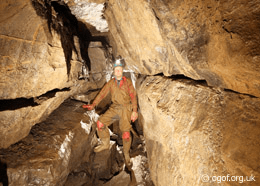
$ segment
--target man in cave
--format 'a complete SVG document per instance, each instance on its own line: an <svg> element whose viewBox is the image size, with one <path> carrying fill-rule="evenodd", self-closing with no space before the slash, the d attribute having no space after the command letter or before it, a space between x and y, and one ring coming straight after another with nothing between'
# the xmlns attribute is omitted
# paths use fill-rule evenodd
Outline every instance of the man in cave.
<svg viewBox="0 0 260 186"><path fill-rule="evenodd" d="M130 132L131 128L131 120L134 122L138 118L137 107L137 103L136 92L130 79L126 78L123 74L123 69L125 66L125 60L119 55L114 62L113 67L114 65L114 77L108 82L106 84L99 93L91 105L83 105L83 108L87 108L88 110L92 110L96 106L97 106L104 97L106 97L109 92L111 93L111 97L112 103L110 107L104 114L100 116L99 120L97 122L97 132L99 137L101 141L100 145L94 148L94 152L99 152L110 148L110 138L109 131L107 127L112 124L115 120L119 120L119 127L122 133L123 145L123 149L125 161L127 167L131 167L132 163L130 159L129 152L131 145L132 140Z"/></svg>

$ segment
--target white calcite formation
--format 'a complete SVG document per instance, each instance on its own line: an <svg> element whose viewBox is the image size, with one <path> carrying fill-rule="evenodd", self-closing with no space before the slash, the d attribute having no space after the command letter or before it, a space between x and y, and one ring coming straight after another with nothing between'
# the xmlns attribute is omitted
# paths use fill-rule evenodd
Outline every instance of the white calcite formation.
<svg viewBox="0 0 260 186"><path fill-rule="evenodd" d="M86 22L84 23L88 23L96 28L98 31L103 32L108 32L108 24L106 20L103 15L105 7L104 3L99 3L91 2L84 0L64 0L64 2L68 4L71 10L72 14L74 14L77 18L77 19Z"/></svg>

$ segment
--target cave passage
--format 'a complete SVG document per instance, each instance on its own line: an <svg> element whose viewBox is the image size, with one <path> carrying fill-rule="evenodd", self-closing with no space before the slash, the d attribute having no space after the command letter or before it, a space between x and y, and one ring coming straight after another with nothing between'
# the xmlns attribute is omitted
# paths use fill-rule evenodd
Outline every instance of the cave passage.
<svg viewBox="0 0 260 186"><path fill-rule="evenodd" d="M224 174L243 175L260 177L259 159L260 149L260 77L259 73L260 69L260 7L259 0L215 1L180 1L84 0L4 0L0 7L2 13L0 19L0 85L1 89L0 106L0 186L52 185L67 186L138 186L164 185L169 186L195 185L216 185L220 183L206 183L200 178L204 174L220 177ZM137 96L137 108L135 108L135 92L128 87L122 87L129 92L134 108L127 107L129 112L138 111L138 119L132 123L132 141L129 154L134 166L126 168L125 161L129 159L124 150L122 136L129 140L128 131L121 132L118 120L109 126L109 134L106 132L106 150L94 153L94 149L103 141L97 130L97 119L111 107L111 99L100 94L103 100L90 111L82 107L83 104L91 104L99 92L111 78L115 60L120 54L126 61L124 76L132 80ZM118 95L126 95L126 101L130 100L126 91ZM259 180L251 185L260 186ZM222 184L241 185L229 182ZM137 114L132 112L132 118Z"/></svg>

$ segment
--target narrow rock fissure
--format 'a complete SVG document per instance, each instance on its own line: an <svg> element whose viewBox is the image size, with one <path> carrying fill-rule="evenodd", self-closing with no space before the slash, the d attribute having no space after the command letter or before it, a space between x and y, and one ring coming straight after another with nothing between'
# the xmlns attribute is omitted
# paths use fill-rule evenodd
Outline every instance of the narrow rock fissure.
<svg viewBox="0 0 260 186"><path fill-rule="evenodd" d="M249 94L238 92L234 90L223 88L211 86L209 86L206 80L195 80L182 74L179 74L170 76L166 76L162 73L158 73L160 74L156 74L153 76L158 76L172 79L173 80L180 81L187 84L191 84L197 86L195 85L200 85L205 87L209 87L209 88L222 90L226 92L231 92L239 95L243 95L248 96L252 98L258 98L258 97L251 94ZM142 76L144 76L143 74ZM145 77L144 78L145 80Z"/></svg>
<svg viewBox="0 0 260 186"><path fill-rule="evenodd" d="M229 92L234 93L239 95L243 95L248 96L251 98L258 98L258 97L253 95L239 92L229 89L222 89L226 92Z"/></svg>
<svg viewBox="0 0 260 186"><path fill-rule="evenodd" d="M71 90L70 88L65 88L61 89L54 89L50 91L49 91L42 95L37 97L37 99L49 99L55 97L56 93L61 92L67 92Z"/></svg>
<svg viewBox="0 0 260 186"><path fill-rule="evenodd" d="M175 80L187 80L194 81L194 84L197 84L195 83L202 85L208 86L207 82L205 81L207 80L196 80L186 76L182 74L178 74L169 76L165 76L163 73L159 73L152 76L159 76L172 79Z"/></svg>
<svg viewBox="0 0 260 186"><path fill-rule="evenodd" d="M31 106L32 107L38 106L43 102L51 98L55 97L56 93L61 92L70 91L70 88L64 88L62 89L56 89L49 91L42 95L34 98L22 98L12 99L0 100L0 111L13 110L15 110Z"/></svg>
<svg viewBox="0 0 260 186"><path fill-rule="evenodd" d="M153 8L152 10L154 14L154 15L159 22L161 22L160 18L157 16L157 14Z"/></svg>
<svg viewBox="0 0 260 186"><path fill-rule="evenodd" d="M17 98L17 99L1 100L0 101L0 111L13 110L19 109L22 108L31 106L34 107L40 105L34 101L34 98Z"/></svg>
<svg viewBox="0 0 260 186"><path fill-rule="evenodd" d="M86 24L79 20L72 14L70 9L67 4L61 1L46 1L42 2L35 0L31 0L33 6L39 16L46 20L47 20L48 28L49 33L47 34L48 38L49 45L53 46L52 42L53 38L53 30L57 32L60 36L61 41L61 45L64 53L66 64L68 78L71 70L71 61L73 52L75 52L79 61L83 62L84 66L89 70L91 70L91 62L88 53L87 48L91 47L89 42L94 41L101 42L102 46L106 51L109 46L108 39L106 35L99 35L95 28L91 27L92 31L96 33L97 35L93 35L89 29ZM79 46L75 43L75 39L77 41Z"/></svg>

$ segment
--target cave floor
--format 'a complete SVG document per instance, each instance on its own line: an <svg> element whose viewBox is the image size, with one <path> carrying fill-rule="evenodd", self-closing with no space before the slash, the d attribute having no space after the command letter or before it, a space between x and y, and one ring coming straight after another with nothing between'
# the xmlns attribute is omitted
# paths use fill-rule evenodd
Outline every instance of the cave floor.
<svg viewBox="0 0 260 186"><path fill-rule="evenodd" d="M122 140L119 134L113 133L113 131L118 131L118 127L114 124L110 127L111 131L111 147L108 152L103 151L99 153L94 153L93 148L98 142L96 135L96 125L86 109L82 108L83 103L79 101L68 99L57 108L47 119L40 123L33 126L29 135L17 143L12 145L6 149L0 149L0 159L3 165L1 171L5 177L0 180L5 186L8 181L10 185L20 184L25 185L35 184L37 179L39 183L50 182L54 185L75 186L99 185L106 186L112 185L117 186L135 185L152 186L153 184L150 177L148 166L148 162L142 136L133 135L133 141L130 153L131 159L134 165L130 171L125 168L122 150ZM17 177L18 172L21 176ZM100 109L98 113L103 112ZM37 174L34 173L40 169Z"/></svg>

